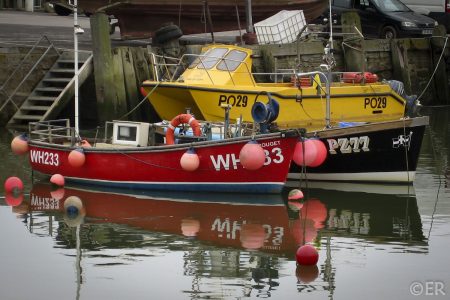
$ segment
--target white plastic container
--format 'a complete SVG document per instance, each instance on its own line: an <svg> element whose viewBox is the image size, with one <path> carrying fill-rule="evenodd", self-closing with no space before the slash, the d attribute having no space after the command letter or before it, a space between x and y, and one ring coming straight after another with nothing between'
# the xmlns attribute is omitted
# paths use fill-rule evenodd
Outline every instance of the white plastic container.
<svg viewBox="0 0 450 300"><path fill-rule="evenodd" d="M276 14L260 22L254 24L254 26L259 44L280 44L291 43L296 41L298 35L302 29L306 24L305 18L302 10L294 10L290 11L286 10L282 10ZM302 33L306 35L306 30Z"/></svg>

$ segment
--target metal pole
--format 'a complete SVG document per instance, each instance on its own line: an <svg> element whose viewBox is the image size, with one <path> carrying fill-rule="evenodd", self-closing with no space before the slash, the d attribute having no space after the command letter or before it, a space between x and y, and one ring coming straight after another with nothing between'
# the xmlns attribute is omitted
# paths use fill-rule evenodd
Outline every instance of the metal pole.
<svg viewBox="0 0 450 300"><path fill-rule="evenodd" d="M251 33L255 32L253 30L252 11L252 7L251 0L246 0L246 22L247 26L246 31L247 29L247 33Z"/></svg>
<svg viewBox="0 0 450 300"><path fill-rule="evenodd" d="M77 4L77 0L74 0L74 13L73 11L74 17L74 62L75 90L74 98L75 102L75 117L74 115L75 122L75 135L79 137L79 119L78 121L79 115L78 93L78 84L79 86L78 79L78 41L77 30L79 26L78 21Z"/></svg>

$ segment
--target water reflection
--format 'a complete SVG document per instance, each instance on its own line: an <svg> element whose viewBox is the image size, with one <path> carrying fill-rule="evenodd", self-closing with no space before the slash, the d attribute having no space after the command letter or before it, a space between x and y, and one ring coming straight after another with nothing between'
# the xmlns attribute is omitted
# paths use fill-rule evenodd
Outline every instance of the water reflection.
<svg viewBox="0 0 450 300"><path fill-rule="evenodd" d="M183 276L192 279L191 290L185 292L192 298L220 298L239 289L242 296L268 297L278 290L286 262L295 265L295 253L299 245L310 243L321 249L321 259L317 267L296 267L297 292L324 292L332 295L335 288L336 267L333 263L333 253L345 249L361 251L370 246L389 251L428 253L428 246L424 234L415 196L409 192L402 195L318 189L305 190L306 200L299 202L286 202L287 194L279 195L193 194L145 193L135 194L127 190L89 190L79 185L55 190L48 184L34 184L29 196L12 209L24 222L32 234L52 236L55 243L54 248L76 249L78 293L84 281L82 261L88 260L93 268L115 268L139 262L154 257L161 257L170 252L182 252ZM72 196L80 197L86 214L68 216L64 209L64 200Z"/></svg>

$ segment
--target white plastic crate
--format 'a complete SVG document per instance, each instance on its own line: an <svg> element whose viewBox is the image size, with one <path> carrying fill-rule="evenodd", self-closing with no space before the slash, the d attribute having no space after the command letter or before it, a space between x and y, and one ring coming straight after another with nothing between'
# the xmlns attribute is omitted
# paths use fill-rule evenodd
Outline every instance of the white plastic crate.
<svg viewBox="0 0 450 300"><path fill-rule="evenodd" d="M297 40L297 35L306 24L305 18L302 10L294 10L290 11L286 10L282 10L276 14L260 22L254 24L254 26L259 44L280 44L291 43ZM306 35L306 30L302 33Z"/></svg>

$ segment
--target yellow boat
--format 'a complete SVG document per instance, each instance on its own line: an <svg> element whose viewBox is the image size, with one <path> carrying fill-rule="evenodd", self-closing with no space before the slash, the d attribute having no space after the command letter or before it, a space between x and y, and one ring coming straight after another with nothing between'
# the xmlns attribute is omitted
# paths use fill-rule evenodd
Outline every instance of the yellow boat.
<svg viewBox="0 0 450 300"><path fill-rule="evenodd" d="M287 82L257 82L256 78L266 74L255 74L251 72L252 62L251 49L230 45L220 45L216 44L205 47L201 54L192 59L192 54L182 57L175 73L179 72L182 65L188 65L178 78L170 80L143 81L141 91L149 100L161 118L169 120L180 113L188 109L199 119L210 121L224 121L224 106L230 106L229 116L231 122L241 117L243 121L252 122L252 107L256 100L264 103L268 100L263 95L269 93L279 104L279 115L276 122L279 127L295 127L324 128L327 112L325 79L317 74L290 72L292 79ZM404 117L407 104L406 94L402 96L402 84L387 82L372 82L376 75L356 73L339 73L340 80L331 83L329 87L329 117L332 125L341 122L370 122L394 120ZM366 75L359 84L362 75ZM184 63L191 60L190 64Z"/></svg>

